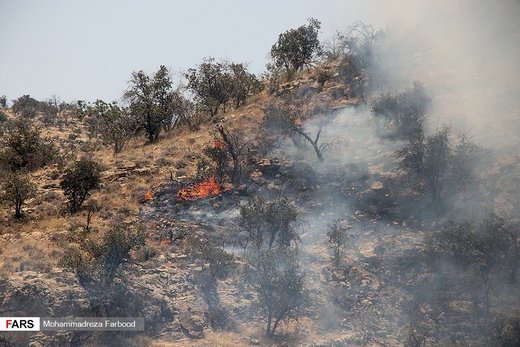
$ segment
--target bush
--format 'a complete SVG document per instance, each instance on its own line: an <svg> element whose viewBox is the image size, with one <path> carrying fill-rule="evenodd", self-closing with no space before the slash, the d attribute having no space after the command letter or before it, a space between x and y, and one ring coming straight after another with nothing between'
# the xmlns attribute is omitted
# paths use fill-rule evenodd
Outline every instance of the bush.
<svg viewBox="0 0 520 347"><path fill-rule="evenodd" d="M505 347L512 347L520 345L520 312L517 311L512 314L513 315L507 316L503 314L498 314L493 318L492 325L492 329L491 336L493 345Z"/></svg>
<svg viewBox="0 0 520 347"><path fill-rule="evenodd" d="M332 260L334 267L338 268L340 263L343 252L346 247L351 236L349 233L351 226L349 225L342 225L340 221L338 220L329 226L329 231L327 231L327 237L326 244L332 254Z"/></svg>
<svg viewBox="0 0 520 347"><path fill-rule="evenodd" d="M9 172L3 184L3 188L4 192L0 197L8 201L13 204L15 211L15 217L19 220L22 216L22 206L26 200L34 196L36 191L36 186L30 179L27 175L19 172Z"/></svg>
<svg viewBox="0 0 520 347"><path fill-rule="evenodd" d="M114 153L120 153L122 150L125 144L136 132L138 125L135 118L131 117L126 108L119 106L115 101L109 104L97 99L93 106L82 104L85 113L90 115L93 118L89 121L90 131L95 134L98 134L104 143L113 147Z"/></svg>
<svg viewBox="0 0 520 347"><path fill-rule="evenodd" d="M395 153L399 167L407 172L406 176L410 182L420 184L419 189L430 193L437 209L440 205L436 203L443 202L447 193L454 195L467 189L475 179L475 170L477 165L485 152L483 148L474 144L464 135L460 135L455 145L448 127L436 131L432 136L424 137L422 129L416 129L415 133L409 135L408 144Z"/></svg>
<svg viewBox="0 0 520 347"><path fill-rule="evenodd" d="M332 78L332 74L331 71L324 69L320 69L317 74L317 81L323 88L323 86L326 82Z"/></svg>
<svg viewBox="0 0 520 347"><path fill-rule="evenodd" d="M266 321L266 336L273 337L280 321L297 320L306 302L305 287L305 279L303 274L301 274L295 253L289 250L277 250L279 251L265 250L250 258L245 273L246 282L250 284L258 295L258 305L265 317Z"/></svg>
<svg viewBox="0 0 520 347"><path fill-rule="evenodd" d="M73 213L77 212L81 207L86 198L92 190L98 188L101 180L101 168L99 164L89 159L83 159L76 162L73 167L67 170L60 184L60 186L68 200L70 210Z"/></svg>
<svg viewBox="0 0 520 347"><path fill-rule="evenodd" d="M517 224L507 222L495 215L491 216L479 223L467 221L455 222L449 222L438 232L431 235L427 242L427 251L430 256L430 261L434 268L446 269L444 265L447 261L459 268L467 282L465 290L473 298L475 309L479 311L482 304L484 313L489 313L492 297L493 281L497 275L503 274L514 283L520 264L520 230ZM460 283L460 275L454 280Z"/></svg>
<svg viewBox="0 0 520 347"><path fill-rule="evenodd" d="M310 18L307 25L300 26L299 28L289 30L279 35L277 42L272 46L270 54L274 61L275 66L284 68L289 75L291 71L296 71L305 66L309 66L313 61L321 52L321 46L318 37L318 35L321 24L317 19Z"/></svg>
<svg viewBox="0 0 520 347"><path fill-rule="evenodd" d="M98 316L127 316L130 310L132 314L137 314L139 310L139 299L126 289L123 281L115 281L119 274L120 267L130 256L131 250L143 246L145 239L142 230L138 228L131 228L121 224L116 224L108 231L99 243L90 238L80 238L79 248L69 248L60 262L60 266L76 274L80 284L89 294L92 307Z"/></svg>
<svg viewBox="0 0 520 347"><path fill-rule="evenodd" d="M17 120L6 132L3 137L4 149L0 151L0 164L12 170L34 170L45 166L55 161L57 157L57 150L52 142L43 140L40 136L40 131L34 127L32 123L26 120Z"/></svg>
<svg viewBox="0 0 520 347"><path fill-rule="evenodd" d="M247 232L249 236L249 241L253 243L258 251L267 245L268 249L272 249L275 241L280 248L287 249L290 245L291 241L298 241L299 237L294 227L297 216L297 212L295 207L291 205L290 201L284 198L271 202L265 201L262 197L258 196L251 199L247 204L240 207L241 221L241 225Z"/></svg>
<svg viewBox="0 0 520 347"><path fill-rule="evenodd" d="M29 119L33 118L40 112L44 112L48 105L44 102L39 101L33 98L28 95L24 95L13 101L11 109L16 113L19 114L24 118Z"/></svg>
<svg viewBox="0 0 520 347"><path fill-rule="evenodd" d="M193 255L203 261L203 270L195 277L196 282L200 287L204 299L208 305L211 325L215 329L219 328L230 329L234 327L231 318L224 308L222 307L217 289L217 280L226 278L235 267L235 263L233 255L220 248L215 246L207 240L196 238L190 239L190 247Z"/></svg>
<svg viewBox="0 0 520 347"><path fill-rule="evenodd" d="M393 94L386 94L381 96L373 102L372 109L376 117L382 118L390 129L385 135L386 137L402 139L406 139L417 132L418 130L422 130L424 118L430 104L431 100L426 94L424 89L420 83L415 82L412 88Z"/></svg>

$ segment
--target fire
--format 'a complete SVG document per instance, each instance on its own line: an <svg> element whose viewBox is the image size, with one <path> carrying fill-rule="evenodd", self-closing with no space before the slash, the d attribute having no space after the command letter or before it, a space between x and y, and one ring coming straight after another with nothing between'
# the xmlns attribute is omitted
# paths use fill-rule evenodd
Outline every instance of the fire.
<svg viewBox="0 0 520 347"><path fill-rule="evenodd" d="M179 190L176 196L179 200L189 201L193 201L198 199L221 194L224 190L216 181L214 175L207 181L196 184L190 185Z"/></svg>
<svg viewBox="0 0 520 347"><path fill-rule="evenodd" d="M221 150L225 149L226 146L221 140L217 139L214 142L214 148L217 149Z"/></svg>
<svg viewBox="0 0 520 347"><path fill-rule="evenodd" d="M144 200L145 202L150 201L154 199L154 195L152 191L148 191L144 196Z"/></svg>

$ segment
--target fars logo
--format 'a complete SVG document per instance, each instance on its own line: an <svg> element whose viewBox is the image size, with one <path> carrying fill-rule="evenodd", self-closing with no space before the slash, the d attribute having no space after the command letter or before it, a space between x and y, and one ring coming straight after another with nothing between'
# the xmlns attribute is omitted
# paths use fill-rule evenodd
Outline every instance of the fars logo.
<svg viewBox="0 0 520 347"><path fill-rule="evenodd" d="M40 331L40 317L0 317L0 331Z"/></svg>

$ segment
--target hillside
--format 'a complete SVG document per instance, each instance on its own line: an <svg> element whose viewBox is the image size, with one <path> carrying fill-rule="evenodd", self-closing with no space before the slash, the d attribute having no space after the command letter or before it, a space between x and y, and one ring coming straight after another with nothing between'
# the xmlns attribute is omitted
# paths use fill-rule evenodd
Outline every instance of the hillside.
<svg viewBox="0 0 520 347"><path fill-rule="evenodd" d="M142 130L131 135L119 154L103 142L93 105L86 113L79 108L63 111L60 118L47 124L43 111L33 117L30 125L41 130L39 137L55 144L59 160L26 171L36 193L24 201L21 218L16 218L9 200L0 205L0 315L18 317L145 317L145 332L2 332L0 343L11 346L372 346L419 346L434 345L513 346L519 335L518 267L520 254L518 175L520 167L520 154L482 147L446 128L430 132L423 124L431 112L429 90L418 83L398 91L382 91L377 79L371 80L370 68L354 70L354 58L348 56L324 59L313 67L300 67L291 75L267 76L258 90L248 92L243 103L217 105L215 114L200 121L159 130L157 139L150 141ZM86 194L85 202L74 212L62 184L75 163L85 158L100 165L100 184ZM16 110L5 108L5 139L23 116Z"/></svg>

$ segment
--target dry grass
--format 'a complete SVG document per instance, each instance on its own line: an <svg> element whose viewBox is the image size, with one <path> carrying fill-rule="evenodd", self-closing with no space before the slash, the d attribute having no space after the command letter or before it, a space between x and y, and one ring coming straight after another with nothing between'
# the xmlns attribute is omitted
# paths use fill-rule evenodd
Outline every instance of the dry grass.
<svg viewBox="0 0 520 347"><path fill-rule="evenodd" d="M40 238L33 238L25 235L14 242L10 242L8 247L3 248L2 256L0 258L0 274L7 276L13 272L30 271L41 273L50 273L57 264L58 259L62 256L62 251L51 243Z"/></svg>
<svg viewBox="0 0 520 347"><path fill-rule="evenodd" d="M114 155L112 148L101 146L98 140L89 139L86 128L80 121L73 121L67 126L42 127L42 136L52 138L60 148L63 154L68 153L64 167L72 164L73 160L82 157L88 157L101 163L105 170L102 186L90 196L101 204L101 210L95 214L91 224L97 234L103 233L114 218L121 215L136 220L144 193L149 190L153 191L168 183L171 177L187 180L193 178L196 173L197 162L203 157L202 151L205 146L212 143L217 135L215 124L203 124L198 131L192 132L186 129L177 130L161 135L157 143L147 144L143 137L134 139L128 143L121 153ZM32 176L38 187L37 197L30 200L24 208L27 212L27 216L23 222L15 221L11 216L13 211L5 205L0 208L0 274L4 276L21 271L34 271L40 273L51 273L71 241L68 237L74 228L79 228L86 223L86 212L80 212L72 217L66 210L66 200L59 188L60 172L57 165L34 172ZM140 341L141 345L162 346L251 346L251 338L257 339L262 346L277 345L280 341L265 340L262 335L262 327L254 325L239 333L223 332L208 332L204 340L156 341L143 337ZM223 118L223 124L230 129L240 129L246 136L258 137L260 133L260 125L264 114L262 110L269 98L264 92L251 98L249 105L236 110L230 110ZM143 259L153 257L162 250L150 242L148 253L139 256ZM141 170L129 170L127 175L120 177L112 174L129 167ZM76 149L72 155L71 148ZM289 330L294 332L293 326ZM88 152L81 151L87 148Z"/></svg>
<svg viewBox="0 0 520 347"><path fill-rule="evenodd" d="M186 339L173 342L161 340L153 342L150 346L153 347L212 347L216 346L227 347L242 347L251 346L249 340L244 338L242 334L230 332L211 332L206 334L205 338L201 340ZM261 345L266 346L265 343Z"/></svg>

